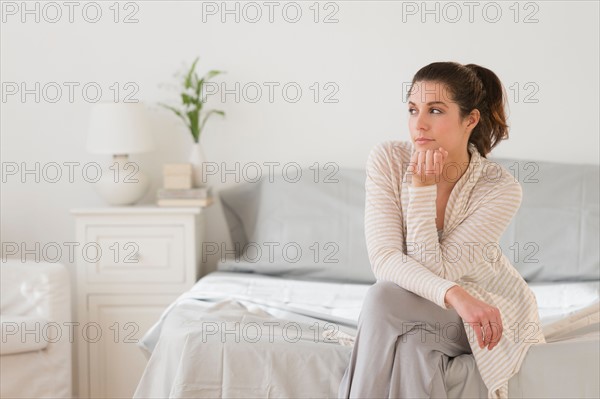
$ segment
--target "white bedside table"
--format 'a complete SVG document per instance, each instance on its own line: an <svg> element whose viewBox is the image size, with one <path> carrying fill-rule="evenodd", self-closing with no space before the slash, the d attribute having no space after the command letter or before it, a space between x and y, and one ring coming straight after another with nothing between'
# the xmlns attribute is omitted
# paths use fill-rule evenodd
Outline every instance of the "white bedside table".
<svg viewBox="0 0 600 399"><path fill-rule="evenodd" d="M78 368L79 397L107 398L132 397L146 364L147 359L136 343L158 319L164 309L181 294L193 286L200 276L201 247L204 234L203 208L132 207L79 208L71 210L76 222L77 292L78 325L74 329L78 344Z"/></svg>

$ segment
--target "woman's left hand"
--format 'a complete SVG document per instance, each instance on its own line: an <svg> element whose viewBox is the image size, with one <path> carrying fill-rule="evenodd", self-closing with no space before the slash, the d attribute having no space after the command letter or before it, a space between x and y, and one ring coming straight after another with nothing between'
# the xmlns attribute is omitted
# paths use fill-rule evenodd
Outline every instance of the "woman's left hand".
<svg viewBox="0 0 600 399"><path fill-rule="evenodd" d="M422 151L414 151L409 164L409 172L411 172L412 181L412 185L417 187L433 185L438 183L442 174L444 164L449 153L440 146L439 149Z"/></svg>

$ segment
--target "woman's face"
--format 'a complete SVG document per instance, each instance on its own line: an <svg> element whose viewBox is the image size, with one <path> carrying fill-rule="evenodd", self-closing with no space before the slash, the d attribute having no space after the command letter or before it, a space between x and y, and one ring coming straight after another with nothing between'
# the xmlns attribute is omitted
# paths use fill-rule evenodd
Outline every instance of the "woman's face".
<svg viewBox="0 0 600 399"><path fill-rule="evenodd" d="M441 83L430 81L422 81L414 83L408 99L409 127L412 141L416 151L423 151L430 149L444 148L449 154L449 158L457 158L466 151L470 133L478 121L478 110L473 112L463 120L460 117L458 105L451 100L447 86ZM418 141L419 138L429 139L427 141Z"/></svg>

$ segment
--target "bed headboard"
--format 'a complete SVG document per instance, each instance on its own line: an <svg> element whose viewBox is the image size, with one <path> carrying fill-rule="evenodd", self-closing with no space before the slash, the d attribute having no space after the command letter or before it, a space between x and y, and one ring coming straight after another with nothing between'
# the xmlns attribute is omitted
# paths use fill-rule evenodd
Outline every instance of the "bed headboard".
<svg viewBox="0 0 600 399"><path fill-rule="evenodd" d="M239 250L247 246L249 254L244 255L238 250L236 255L241 257L241 261L219 262L219 270L254 271L268 274L289 275L300 278L365 283L372 283L376 281L371 269L367 253L364 231L364 185L366 176L364 170L340 169L334 174L321 173L315 180L314 170L304 169L299 180L289 177L276 176L272 183L267 176L257 183L246 183L221 191L219 195L233 243L238 245ZM269 255L270 245L273 249L273 260ZM257 256L257 250L262 250L262 256Z"/></svg>
<svg viewBox="0 0 600 399"><path fill-rule="evenodd" d="M520 209L509 225L500 242L504 253L528 282L549 281L567 281L600 280L599 236L600 215L600 183L599 166L593 165L532 161L490 157L490 159L506 168L520 182L523 192L523 199Z"/></svg>
<svg viewBox="0 0 600 399"><path fill-rule="evenodd" d="M240 262L230 261L218 264L220 270L252 271L256 272L328 280L370 283L375 281L368 259L364 233L365 170L341 169L328 181L323 175L315 182L313 170L305 169L299 181L291 182L279 176L269 183L267 176L257 183L244 183L219 193L233 243L238 243L239 250L248 244L255 251L254 255L245 257L238 251ZM600 280L599 249L599 166L526 161L506 158L489 158L513 174L523 188L523 200L520 208L500 240L502 251L528 282ZM266 253L269 249L268 244L274 246L274 259L269 259ZM299 247L303 255L296 260L294 249ZM256 262L256 249L264 251ZM283 255L283 249L287 244L288 256Z"/></svg>

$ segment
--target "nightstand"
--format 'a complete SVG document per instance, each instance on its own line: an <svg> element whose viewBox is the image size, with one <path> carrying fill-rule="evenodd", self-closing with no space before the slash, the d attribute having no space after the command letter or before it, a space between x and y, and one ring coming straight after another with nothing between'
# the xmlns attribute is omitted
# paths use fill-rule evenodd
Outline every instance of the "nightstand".
<svg viewBox="0 0 600 399"><path fill-rule="evenodd" d="M201 249L204 233L203 208L172 208L148 206L144 207L111 207L87 209L72 209L76 224L77 283L78 323L74 329L78 345L78 368L79 397L105 398L132 397L147 362L145 355L136 344L150 327L157 321L166 307L181 294L193 286L200 276Z"/></svg>

